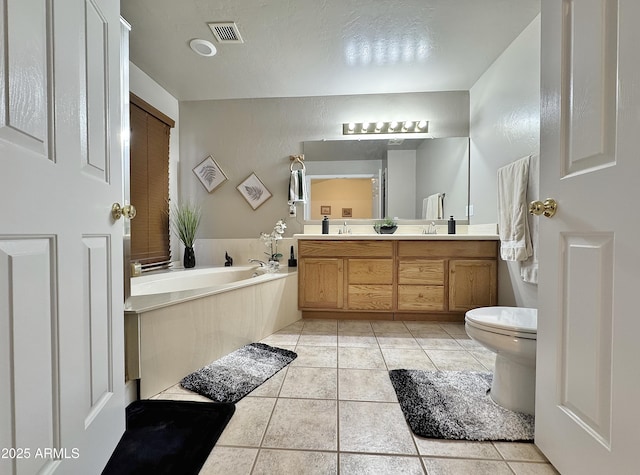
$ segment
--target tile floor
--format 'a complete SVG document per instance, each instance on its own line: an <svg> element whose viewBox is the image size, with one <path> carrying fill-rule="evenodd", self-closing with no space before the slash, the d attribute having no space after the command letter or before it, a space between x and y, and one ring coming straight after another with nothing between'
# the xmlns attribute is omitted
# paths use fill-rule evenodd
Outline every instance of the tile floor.
<svg viewBox="0 0 640 475"><path fill-rule="evenodd" d="M413 436L405 421L386 371L400 368L434 370L491 370L494 361L493 354L469 339L462 324L425 322L375 321L301 320L262 340L268 344L294 350L299 358L237 404L235 413L201 471L200 475L283 474L355 474L502 475L532 475L557 473L533 443L447 441ZM210 401L177 385L154 397L165 399Z"/></svg>

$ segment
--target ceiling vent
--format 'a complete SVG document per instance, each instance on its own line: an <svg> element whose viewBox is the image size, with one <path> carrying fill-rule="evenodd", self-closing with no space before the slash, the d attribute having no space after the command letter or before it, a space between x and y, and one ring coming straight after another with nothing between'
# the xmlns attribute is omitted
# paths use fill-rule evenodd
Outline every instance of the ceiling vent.
<svg viewBox="0 0 640 475"><path fill-rule="evenodd" d="M215 22L213 23L208 23L208 25L212 31L216 39L220 43L243 43L243 40L238 29L237 25L233 22Z"/></svg>

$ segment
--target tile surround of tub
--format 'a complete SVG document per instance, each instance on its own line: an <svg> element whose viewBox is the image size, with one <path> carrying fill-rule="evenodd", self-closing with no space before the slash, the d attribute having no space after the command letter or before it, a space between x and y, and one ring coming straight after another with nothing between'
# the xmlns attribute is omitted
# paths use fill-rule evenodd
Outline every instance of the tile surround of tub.
<svg viewBox="0 0 640 475"><path fill-rule="evenodd" d="M268 255L264 253L269 250L262 241L257 237L255 238L225 239L210 239L198 238L195 243L194 248L196 255L196 262L198 266L224 266L225 260L225 252L229 254L233 259L233 266L242 266L249 265L248 259L258 259L264 261L268 261ZM292 238L284 238L278 242L277 250L284 255L280 261L282 266L286 266L290 253L290 246L294 246L296 259L297 257L297 249L296 240Z"/></svg>
<svg viewBox="0 0 640 475"><path fill-rule="evenodd" d="M249 475L279 473L322 474L388 473L429 474L475 474L544 475L558 474L533 443L455 441L423 438L413 435L405 421L387 375L387 370L403 367L443 370L449 368L487 371L493 367L493 353L472 344L466 335L462 324L423 322L386 322L315 320L299 320L262 341L299 352L299 358L237 404L236 412L199 474ZM198 396L175 385L154 398L203 400ZM419 341L430 336L457 342L457 346L435 349L421 347ZM304 336L316 338L323 345L309 346Z"/></svg>

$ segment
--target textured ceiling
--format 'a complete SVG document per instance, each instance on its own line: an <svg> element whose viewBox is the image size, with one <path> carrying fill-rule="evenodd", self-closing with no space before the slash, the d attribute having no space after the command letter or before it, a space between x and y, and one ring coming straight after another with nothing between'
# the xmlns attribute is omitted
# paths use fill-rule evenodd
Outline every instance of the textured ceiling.
<svg viewBox="0 0 640 475"><path fill-rule="evenodd" d="M312 96L457 90L468 90L485 70L535 17L540 9L540 0L181 0L121 0L122 15L132 26L130 41L131 60L179 100ZM217 44L207 22L235 21L244 40L243 44ZM192 52L187 43L196 37L213 42L219 51L215 57L201 57Z"/></svg>

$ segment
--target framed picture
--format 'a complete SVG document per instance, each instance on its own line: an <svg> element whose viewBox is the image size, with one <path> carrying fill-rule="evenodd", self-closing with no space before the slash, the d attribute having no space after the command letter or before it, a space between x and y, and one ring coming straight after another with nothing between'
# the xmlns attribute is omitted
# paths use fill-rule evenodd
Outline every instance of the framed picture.
<svg viewBox="0 0 640 475"><path fill-rule="evenodd" d="M320 214L323 215L331 215L331 206L323 205L321 205Z"/></svg>
<svg viewBox="0 0 640 475"><path fill-rule="evenodd" d="M352 216L352 208L342 208L342 217L351 218Z"/></svg>
<svg viewBox="0 0 640 475"><path fill-rule="evenodd" d="M227 177L217 162L210 156L208 156L199 164L193 169L193 171L207 191L210 193L228 179Z"/></svg>
<svg viewBox="0 0 640 475"><path fill-rule="evenodd" d="M254 173L253 173L237 186L238 190L255 211L256 209L272 196L272 195L266 187Z"/></svg>

